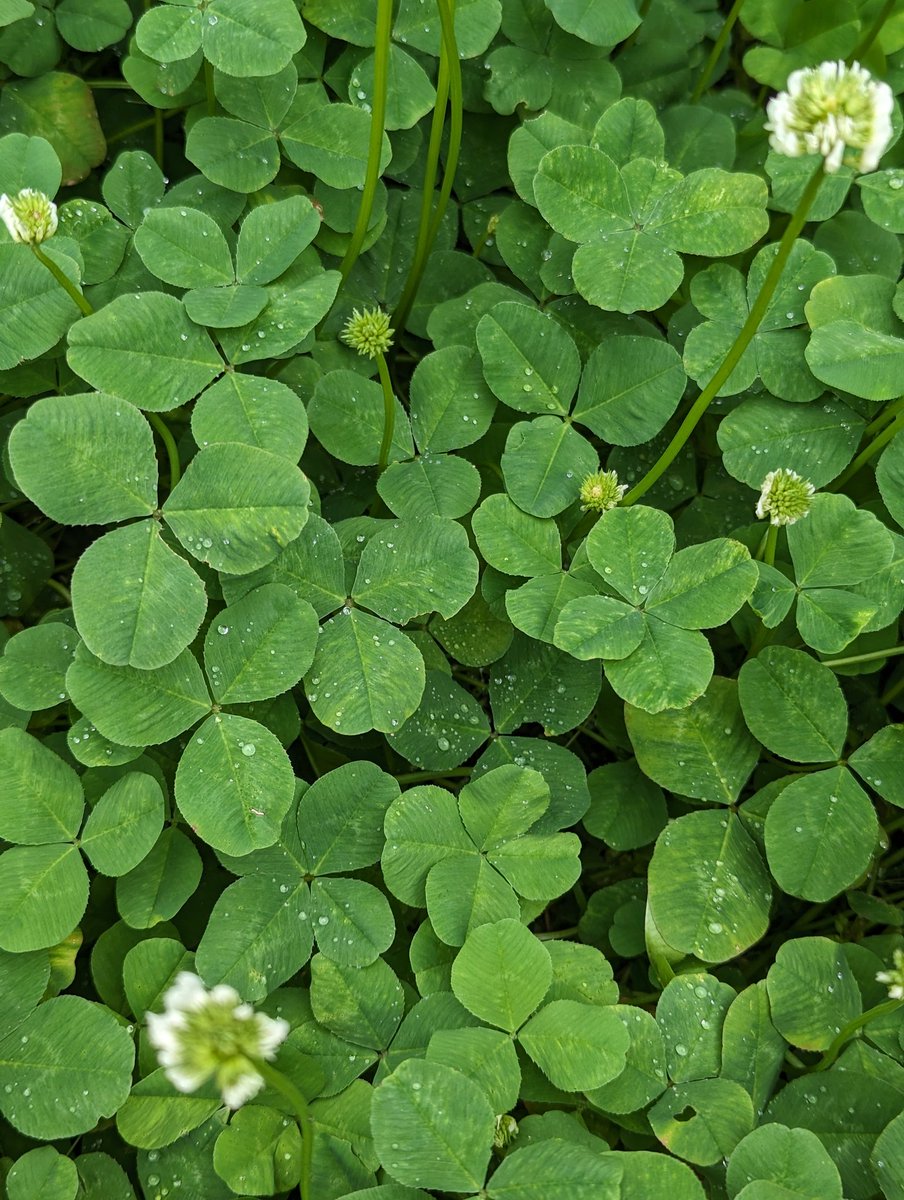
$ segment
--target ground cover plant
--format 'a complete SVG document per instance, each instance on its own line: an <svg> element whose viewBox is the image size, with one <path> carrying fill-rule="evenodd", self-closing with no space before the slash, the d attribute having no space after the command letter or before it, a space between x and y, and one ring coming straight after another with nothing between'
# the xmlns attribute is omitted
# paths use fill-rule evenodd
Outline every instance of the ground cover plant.
<svg viewBox="0 0 904 1200"><path fill-rule="evenodd" d="M230 1196L349 1200L484 1196L490 1200L901 1200L904 1195L904 675L899 630L904 598L904 193L903 0L388 0L0 0L0 1196L13 1200L222 1200Z"/></svg>

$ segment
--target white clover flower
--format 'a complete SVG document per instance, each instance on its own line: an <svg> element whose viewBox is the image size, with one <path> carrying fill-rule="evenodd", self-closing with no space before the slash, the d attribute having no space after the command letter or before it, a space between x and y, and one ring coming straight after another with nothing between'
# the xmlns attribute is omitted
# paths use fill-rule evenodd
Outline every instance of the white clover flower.
<svg viewBox="0 0 904 1200"><path fill-rule="evenodd" d="M768 473L763 482L759 499L756 508L756 516L761 519L768 516L772 525L780 526L793 524L808 515L811 507L811 499L815 492L814 486L792 470L781 468Z"/></svg>
<svg viewBox="0 0 904 1200"><path fill-rule="evenodd" d="M580 488L581 507L583 511L592 511L603 513L615 507L627 491L627 485L619 484L616 470L600 471L585 477Z"/></svg>
<svg viewBox="0 0 904 1200"><path fill-rule="evenodd" d="M0 216L14 242L30 244L40 244L56 232L58 224L57 207L44 192L26 188L21 190L14 197L5 194L0 195Z"/></svg>
<svg viewBox="0 0 904 1200"><path fill-rule="evenodd" d="M888 971L881 971L876 974L876 980L888 986L889 998L893 1000L904 1000L904 950L895 949L893 953L893 968Z"/></svg>
<svg viewBox="0 0 904 1200"><path fill-rule="evenodd" d="M197 975L181 971L163 998L165 1012L146 1014L148 1037L168 1078L180 1092L193 1092L211 1077L215 1079L225 1104L235 1110L258 1093L265 1082L256 1066L259 1062L272 1060L289 1031L288 1022L256 1012L232 987L220 983L209 991Z"/></svg>
<svg viewBox="0 0 904 1200"><path fill-rule="evenodd" d="M792 72L785 90L770 100L767 106L768 120L765 127L770 133L770 146L779 153L793 157L809 154L823 155L825 172L834 174L844 162L862 172L874 172L892 136L893 92L886 83L874 80L868 71L855 62L850 66L839 60Z"/></svg>

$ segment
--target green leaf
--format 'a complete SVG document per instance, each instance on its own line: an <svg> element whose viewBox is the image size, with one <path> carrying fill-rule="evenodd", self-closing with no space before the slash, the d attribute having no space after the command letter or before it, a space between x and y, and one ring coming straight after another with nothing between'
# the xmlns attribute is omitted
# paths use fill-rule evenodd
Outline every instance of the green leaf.
<svg viewBox="0 0 904 1200"><path fill-rule="evenodd" d="M199 288L188 292L182 297L187 314L195 324L206 325L218 329L231 329L246 326L260 316L271 298L264 288L233 284L223 286Z"/></svg>
<svg viewBox="0 0 904 1200"><path fill-rule="evenodd" d="M315 108L284 128L281 133L281 140L286 153L296 166L315 175L322 183L337 189L361 188L364 183L368 158L369 116L364 110L347 104L333 103L328 106ZM380 175L386 169L393 154L388 137L384 132L381 144L379 164Z"/></svg>
<svg viewBox="0 0 904 1200"><path fill-rule="evenodd" d="M552 964L544 945L517 920L508 919L485 924L472 930L455 959L452 969L452 990L456 997L467 1009L481 1020L512 1033L518 1029L542 1001L552 978Z"/></svg>
<svg viewBox="0 0 904 1200"><path fill-rule="evenodd" d="M168 411L194 398L223 371L223 363L210 337L189 320L180 301L161 292L139 292L118 296L93 315L82 319L70 330L67 360L71 368L92 386L150 411Z"/></svg>
<svg viewBox="0 0 904 1200"><path fill-rule="evenodd" d="M478 560L469 546L466 531L457 522L439 517L423 517L419 520L394 521L371 536L361 555L352 595L356 602L392 622L403 625L415 617L436 611L448 619L461 609L474 592L477 584Z"/></svg>
<svg viewBox="0 0 904 1200"><path fill-rule="evenodd" d="M718 168L704 168L690 174L665 193L654 209L648 225L671 248L682 253L726 258L755 244L765 233L768 227L766 208L767 192L765 182L757 175L727 172Z"/></svg>
<svg viewBox="0 0 904 1200"><path fill-rule="evenodd" d="M692 1163L705 1166L712 1165L729 1156L737 1144L751 1129L754 1123L753 1105L749 1095L740 1085L730 1080L714 1078L679 1084L667 1092L650 1110L649 1119L656 1136L673 1154Z"/></svg>
<svg viewBox="0 0 904 1200"><path fill-rule="evenodd" d="M644 638L645 624L640 611L618 599L603 595L590 595L569 601L562 609L555 627L554 640L556 646L579 659L623 659L636 650Z"/></svg>
<svg viewBox="0 0 904 1200"><path fill-rule="evenodd" d="M534 643L519 634L508 652L494 668L490 682L489 697L496 729L502 733L513 733L527 722L539 721L548 735L563 733L578 726L591 712L599 696L601 681L599 664L595 662L576 663L572 657L552 646Z"/></svg>
<svg viewBox="0 0 904 1200"><path fill-rule="evenodd" d="M559 25L568 32L586 42L600 46L613 47L624 40L637 28L641 20L634 0L581 0L551 0L548 6Z"/></svg>
<svg viewBox="0 0 904 1200"><path fill-rule="evenodd" d="M192 736L180 760L175 779L175 798L183 816L204 841L224 853L239 856L272 844L278 839L282 820L291 805L294 792L294 775L285 751L274 734L257 722L237 715L218 713L209 718Z"/></svg>
<svg viewBox="0 0 904 1200"><path fill-rule="evenodd" d="M477 700L466 690L442 672L427 670L423 696L417 709L391 738L392 746L413 764L425 770L441 770L458 766L469 758L489 738L490 730L486 715Z"/></svg>
<svg viewBox="0 0 904 1200"><path fill-rule="evenodd" d="M284 584L270 583L254 589L219 613L208 629L204 644L204 663L214 697L220 705L267 699L284 693L296 684L311 665L319 630L316 615L312 607Z"/></svg>
<svg viewBox="0 0 904 1200"><path fill-rule="evenodd" d="M68 625L56 621L23 629L6 643L0 663L0 695L11 705L29 711L52 708L65 699L65 675L74 655L79 639Z"/></svg>
<svg viewBox="0 0 904 1200"><path fill-rule="evenodd" d="M643 1107L662 1093L666 1086L665 1051L662 1036L653 1016L645 1010L620 1003L612 1010L625 1027L630 1039L623 1071L607 1084L588 1093L591 1103L607 1112L631 1112Z"/></svg>
<svg viewBox="0 0 904 1200"><path fill-rule="evenodd" d="M568 424L555 417L537 417L532 422L520 422L511 428L501 460L503 474L508 494L522 510L540 517L555 516L577 500L580 481L598 468L598 456L590 443Z"/></svg>
<svg viewBox="0 0 904 1200"><path fill-rule="evenodd" d="M18 953L57 945L75 929L84 914L88 899L88 876L76 846L67 844L16 846L0 855L0 948Z"/></svg>
<svg viewBox="0 0 904 1200"><path fill-rule="evenodd" d="M201 46L201 32L197 15L192 5L158 7L145 12L137 24L135 34L137 46L144 54L160 63L169 63L191 57Z"/></svg>
<svg viewBox="0 0 904 1200"><path fill-rule="evenodd" d="M659 713L665 709L685 708L704 693L712 677L714 660L709 644L702 634L694 630L683 630L652 617L646 617L643 639L636 650L623 659L607 661L606 673L608 681L619 696L630 704L649 713Z"/></svg>
<svg viewBox="0 0 904 1200"><path fill-rule="evenodd" d="M403 1013L403 992L397 977L383 960L379 959L365 967L347 967L333 962L320 953L311 960L311 1006L316 1020L337 1035L359 1046L381 1050L389 1045L397 1029Z"/></svg>
<svg viewBox="0 0 904 1200"><path fill-rule="evenodd" d="M235 988L247 1001L260 1001L301 969L309 959L312 947L310 896L307 884L298 878L249 875L230 884L219 896L198 946L195 966L209 986L225 983Z"/></svg>
<svg viewBox="0 0 904 1200"><path fill-rule="evenodd" d="M872 803L847 770L842 766L795 778L775 799L768 811L765 824L765 847L770 870L783 891L817 903L827 901L855 883L866 872L876 848L879 829Z"/></svg>
<svg viewBox="0 0 904 1200"><path fill-rule="evenodd" d="M334 611L342 605L347 596L341 545L333 527L317 515L312 513L299 536L280 552L273 562L259 570L240 577L227 576L222 579L225 598L232 603L260 584L270 582L282 583L293 589L301 600L311 603L320 618Z"/></svg>
<svg viewBox="0 0 904 1200"><path fill-rule="evenodd" d="M615 162L600 150L589 146L559 145L541 158L533 184L534 195L540 211L555 231L571 241L579 243L599 240L603 235L616 231L626 231L633 225L624 184Z"/></svg>
<svg viewBox="0 0 904 1200"><path fill-rule="evenodd" d="M132 870L116 881L116 901L119 912L126 924L135 929L148 929L175 916L198 887L202 871L201 859L193 843L178 829L171 827L164 831L149 854Z"/></svg>
<svg viewBox="0 0 904 1200"><path fill-rule="evenodd" d="M561 551L559 534L554 521L525 514L504 494L495 494L487 497L473 515L472 527L479 549L487 563L507 575L538 576L560 571Z"/></svg>
<svg viewBox="0 0 904 1200"><path fill-rule="evenodd" d="M899 381L904 355L904 339L879 332L850 318L830 322L814 330L805 354L807 363L814 376L828 386L874 401L893 399L900 393Z"/></svg>
<svg viewBox="0 0 904 1200"><path fill-rule="evenodd" d="M27 187L33 187L51 197L56 195L62 180L62 172L58 158L49 141L40 137L31 137L17 132L6 134L0 143L0 184L7 194L14 194ZM23 11L19 17L27 17L31 13Z"/></svg>
<svg viewBox="0 0 904 1200"><path fill-rule="evenodd" d="M810 514L807 520L797 522L788 528L788 544L798 586L813 588L853 585L877 573L890 561L894 552L894 546L889 532L872 513L858 509L847 496L823 493L813 498Z"/></svg>
<svg viewBox="0 0 904 1200"><path fill-rule="evenodd" d="M113 783L104 793L91 811L83 829L80 844L95 870L109 876L120 876L131 870L150 852L162 830L164 817L164 798L160 785L152 776L138 772L129 772Z"/></svg>
<svg viewBox="0 0 904 1200"><path fill-rule="evenodd" d="M74 703L106 738L126 746L146 746L168 741L186 730L210 711L210 701L199 666L189 650L184 650L170 663L152 672L125 666L109 666L81 645L67 674L67 685Z"/></svg>
<svg viewBox="0 0 904 1200"><path fill-rule="evenodd" d="M806 1050L822 1051L827 1049L843 1026L860 1015L862 1006L860 992L842 949L836 942L824 937L805 937L785 941L779 948L766 979L773 1022L783 1037L793 1045Z"/></svg>
<svg viewBox="0 0 904 1200"><path fill-rule="evenodd" d="M623 760L598 767L588 775L587 781L591 797L590 810L584 815L584 825L588 832L618 851L630 850L652 843L667 821L665 800L661 790L639 767L634 760Z"/></svg>
<svg viewBox="0 0 904 1200"><path fill-rule="evenodd" d="M46 139L54 149L62 167L62 176L70 186L82 180L106 157L107 147L95 106L92 91L84 79L72 74L50 70L34 78L20 80L12 79L4 90L3 102L0 110L5 128L15 127L18 132Z"/></svg>
<svg viewBox="0 0 904 1200"><path fill-rule="evenodd" d="M213 0L205 19L200 18L202 43L205 56L216 68L236 77L272 75L281 70L305 44L306 32L295 5L289 0Z"/></svg>
<svg viewBox="0 0 904 1200"><path fill-rule="evenodd" d="M73 573L71 583L73 610L79 632L91 652L108 664L152 670L172 662L195 637L207 611L207 597L203 583L188 563L164 542L156 521L144 521L107 532L82 554Z"/></svg>
<svg viewBox="0 0 904 1200"><path fill-rule="evenodd" d="M589 303L606 310L626 313L655 310L665 304L679 286L683 277L683 267L679 256L655 237L641 229L626 228L600 235L592 242L579 247L572 261L572 273L576 289Z"/></svg>
<svg viewBox="0 0 904 1200"><path fill-rule="evenodd" d="M876 469L876 482L888 510L898 525L904 528L904 437L895 436L881 456Z"/></svg>
<svg viewBox="0 0 904 1200"><path fill-rule="evenodd" d="M12 1200L27 1200L39 1194L47 1200L75 1200L79 1189L79 1177L75 1162L61 1154L51 1146L44 1146L26 1152L12 1165L5 1181L8 1197Z"/></svg>
<svg viewBox="0 0 904 1200"><path fill-rule="evenodd" d="M321 953L340 966L364 967L376 961L392 944L396 933L393 915L385 895L372 885L361 880L324 878L314 881L311 887L312 916Z"/></svg>
<svg viewBox="0 0 904 1200"><path fill-rule="evenodd" d="M665 572L673 553L675 544L674 527L671 519L665 512L642 505L626 508L614 508L603 514L588 535L586 545L588 557L593 567L615 591L632 604L641 605Z"/></svg>
<svg viewBox="0 0 904 1200"><path fill-rule="evenodd" d="M673 792L712 803L731 804L736 802L759 758L759 746L749 734L742 720L735 681L715 676L704 694L686 708L652 714L628 705L625 714L626 725L640 768L646 776Z"/></svg>
<svg viewBox="0 0 904 1200"><path fill-rule="evenodd" d="M904 1153L901 1148L901 1134L904 1127L904 1113L893 1119L879 1135L874 1145L870 1160L874 1173L882 1188L884 1194L891 1200L900 1200L904 1195Z"/></svg>
<svg viewBox="0 0 904 1200"><path fill-rule="evenodd" d="M270 131L248 123L230 118L204 116L193 124L185 143L185 155L213 184L250 193L266 186L277 175L280 165L279 145Z"/></svg>
<svg viewBox="0 0 904 1200"><path fill-rule="evenodd" d="M157 469L152 432L145 419L131 404L103 394L84 394L46 398L33 402L25 419L17 423L9 437L10 458L19 487L52 519L65 524L101 524L151 514L157 506Z"/></svg>
<svg viewBox="0 0 904 1200"><path fill-rule="evenodd" d="M240 442L282 456L297 464L307 439L308 425L304 405L292 389L276 380L231 371L205 391L194 404L191 419L192 433L199 447L221 442Z"/></svg>
<svg viewBox="0 0 904 1200"><path fill-rule="evenodd" d="M207 214L194 208L160 207L149 211L133 236L135 247L148 270L160 279L179 288L197 288L231 284L235 277L230 250L220 226Z"/></svg>
<svg viewBox="0 0 904 1200"><path fill-rule="evenodd" d="M0 244L0 315L2 319L0 338L0 369L6 370L17 367L22 361L38 358L56 344L79 314L75 303L60 286L51 274L23 245ZM79 281L78 271L71 259L53 251L52 244L48 248L51 257L77 287Z"/></svg>
<svg viewBox="0 0 904 1200"><path fill-rule="evenodd" d="M615 1160L617 1156L605 1156L596 1152L596 1147L554 1138L517 1148L503 1159L487 1185L487 1195L493 1200L572 1200L619 1200L625 1194L621 1189L621 1168Z"/></svg>
<svg viewBox="0 0 904 1200"><path fill-rule="evenodd" d="M795 762L823 762L837 758L841 753L847 729L847 707L840 687L833 673L806 653L781 646L766 647L755 659L747 659L738 676L740 702L745 721L756 738L771 751Z"/></svg>
<svg viewBox="0 0 904 1200"><path fill-rule="evenodd" d="M457 855L442 859L431 868L426 881L426 903L431 925L440 941L452 946L461 946L471 931L480 926L505 919L519 919L521 911L517 896L507 881L482 856L473 854L464 857Z"/></svg>
<svg viewBox="0 0 904 1200"><path fill-rule="evenodd" d="M218 1176L234 1191L255 1192L260 1195L269 1195L292 1188L299 1182L301 1165L301 1135L297 1126L276 1109L256 1105L242 1108L218 1137L214 1148L213 1163Z"/></svg>
<svg viewBox="0 0 904 1200"><path fill-rule="evenodd" d="M243 575L270 562L281 549L297 537L307 520L310 485L300 470L284 458L255 447L233 443L217 443L199 451L163 506L163 517L184 547L196 558L223 572Z"/></svg>
<svg viewBox="0 0 904 1200"><path fill-rule="evenodd" d="M494 1128L494 1114L481 1088L464 1074L440 1063L410 1059L399 1065L374 1092L372 1106L372 1127L376 1151L386 1171L401 1183L444 1190L475 1192L482 1186L492 1147Z"/></svg>
<svg viewBox="0 0 904 1200"><path fill-rule="evenodd" d="M650 913L667 945L684 954L693 954L705 962L723 962L741 953L766 933L772 895L769 878L758 849L733 813L699 811L680 817L669 825L658 838L648 874Z"/></svg>
<svg viewBox="0 0 904 1200"><path fill-rule="evenodd" d="M46 1140L74 1137L92 1130L101 1117L112 1117L128 1096L134 1057L133 1037L108 1009L77 996L62 996L46 1001L0 1045L0 1109L11 1124L28 1137Z"/></svg>
<svg viewBox="0 0 904 1200"><path fill-rule="evenodd" d="M842 1200L842 1184L835 1164L815 1134L806 1129L790 1129L780 1124L768 1124L752 1131L740 1142L732 1153L728 1164L727 1181L732 1195L748 1193L744 1200L756 1200L756 1182L767 1181L779 1190L776 1195L783 1194L802 1198L818 1195L826 1200ZM763 1190L759 1194L768 1200L768 1193Z"/></svg>
<svg viewBox="0 0 904 1200"><path fill-rule="evenodd" d="M431 1037L427 1052L427 1061L451 1067L465 1075L479 1085L487 1096L494 1112L507 1111L516 1105L521 1081L521 1072L512 1040L504 1032L483 1028L440 1029Z"/></svg>
<svg viewBox="0 0 904 1200"><path fill-rule="evenodd" d="M904 726L897 724L880 729L866 742L857 748L848 760L850 766L863 779L885 800L898 807L904 808L904 781L895 770L895 764L904 747Z"/></svg>
<svg viewBox="0 0 904 1200"><path fill-rule="evenodd" d="M20 844L37 844L73 840L78 833L84 809L82 786L74 770L48 747L20 728L0 729L0 835L4 840Z"/></svg>
<svg viewBox="0 0 904 1200"><path fill-rule="evenodd" d="M403 633L390 624L359 609L345 608L322 626L313 663L305 679L307 697L316 715L328 726L347 735L378 729L390 734L415 711L423 693L425 680L423 658L413 642Z"/></svg>
<svg viewBox="0 0 904 1200"><path fill-rule="evenodd" d="M444 859L453 857L459 862L463 856L474 856L475 846L463 828L455 799L449 792L435 786L425 785L408 790L388 807L385 818L386 843L383 849L381 867L386 886L402 902L411 906L426 907L426 880L432 868Z"/></svg>
<svg viewBox="0 0 904 1200"><path fill-rule="evenodd" d="M585 1091L600 1087L616 1078L624 1070L625 1058L630 1042L629 1034L613 1007L602 1008L568 999L556 999L547 1004L523 1026L519 1034L519 1041L529 1055L555 1086L567 1091Z"/></svg>
<svg viewBox="0 0 904 1200"><path fill-rule="evenodd" d="M611 445L635 445L647 441L662 429L677 407L685 388L686 378L678 353L667 343L650 337L626 335L595 347L586 363L573 417Z"/></svg>
<svg viewBox="0 0 904 1200"><path fill-rule="evenodd" d="M357 870L378 862L384 843L383 825L387 810L400 793L398 783L374 764L363 760L345 764L322 776L310 786L299 801L297 821L310 875L320 875Z"/></svg>
<svg viewBox="0 0 904 1200"><path fill-rule="evenodd" d="M750 596L757 581L757 571L746 547L728 538L718 538L677 552L647 598L645 607L647 612L670 624L686 629L711 628L726 624Z"/></svg>
<svg viewBox="0 0 904 1200"><path fill-rule="evenodd" d="M87 52L97 52L118 42L130 29L132 22L132 13L125 0L62 0L55 11L57 27L64 39L76 49Z"/></svg>
<svg viewBox="0 0 904 1200"><path fill-rule="evenodd" d="M267 284L280 276L310 243L320 229L321 217L309 198L297 195L252 209L241 225L236 250L236 276L242 283L256 285Z"/></svg>
<svg viewBox="0 0 904 1200"><path fill-rule="evenodd" d="M495 395L511 408L528 413L544 413L551 410L566 415L580 376L580 358L573 340L552 316L524 304L504 302L495 306L478 321L476 336L486 380Z"/></svg>
<svg viewBox="0 0 904 1200"><path fill-rule="evenodd" d="M357 466L377 465L384 428L384 399L380 385L350 370L330 371L318 381L308 406L308 416L312 432L327 452L344 462ZM399 402L395 399L395 417L393 439L389 454L389 462L412 457L413 447L407 416Z"/></svg>
<svg viewBox="0 0 904 1200"><path fill-rule="evenodd" d="M476 467L461 457L443 454L432 456L425 454L410 462L394 463L380 475L377 484L378 493L395 515L405 520L416 520L423 517L459 518L471 511L478 499L481 488L480 476Z"/></svg>

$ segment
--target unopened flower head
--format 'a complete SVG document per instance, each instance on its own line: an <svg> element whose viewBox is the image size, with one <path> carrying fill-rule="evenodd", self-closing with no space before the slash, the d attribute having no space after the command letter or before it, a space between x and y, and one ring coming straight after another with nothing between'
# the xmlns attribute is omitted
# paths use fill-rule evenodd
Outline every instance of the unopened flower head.
<svg viewBox="0 0 904 1200"><path fill-rule="evenodd" d="M619 484L617 473L613 470L596 472L585 477L580 489L581 506L583 511L592 511L603 513L617 506L627 490L627 485Z"/></svg>
<svg viewBox="0 0 904 1200"><path fill-rule="evenodd" d="M888 986L889 998L895 1000L904 1000L904 950L898 948L893 951L893 966L891 970L878 972L876 976L877 981Z"/></svg>
<svg viewBox="0 0 904 1200"><path fill-rule="evenodd" d="M0 195L0 216L14 242L38 244L55 234L58 224L57 207L44 192L26 188L11 196L4 194Z"/></svg>
<svg viewBox="0 0 904 1200"><path fill-rule="evenodd" d="M848 66L842 61L830 61L816 67L793 71L789 77L786 89L768 102L766 130L770 132L770 144L777 152L793 157L809 154L823 155L825 172L834 174L843 163L863 172L874 172L892 136L893 92L886 83L874 80L868 71L856 63Z"/></svg>
<svg viewBox="0 0 904 1200"><path fill-rule="evenodd" d="M341 335L344 341L361 355L376 358L378 354L385 354L392 344L392 335L394 331L390 328L388 315L377 307L360 312L356 308L346 323Z"/></svg>
<svg viewBox="0 0 904 1200"><path fill-rule="evenodd" d="M503 1150L510 1145L518 1135L518 1124L515 1118L507 1114L496 1115L493 1144L496 1149Z"/></svg>
<svg viewBox="0 0 904 1200"><path fill-rule="evenodd" d="M815 492L814 486L792 470L782 468L768 473L763 482L759 499L756 508L756 516L761 519L768 517L771 523L777 526L790 525L807 516L811 507L811 499Z"/></svg>
<svg viewBox="0 0 904 1200"><path fill-rule="evenodd" d="M288 1022L256 1012L231 986L220 984L208 991L198 975L181 971L164 996L164 1013L147 1013L148 1037L168 1078L180 1092L193 1092L210 1078L214 1078L224 1101L231 1108L237 1108L256 1095L265 1082L256 1066L263 1060L271 1060L289 1032Z"/></svg>

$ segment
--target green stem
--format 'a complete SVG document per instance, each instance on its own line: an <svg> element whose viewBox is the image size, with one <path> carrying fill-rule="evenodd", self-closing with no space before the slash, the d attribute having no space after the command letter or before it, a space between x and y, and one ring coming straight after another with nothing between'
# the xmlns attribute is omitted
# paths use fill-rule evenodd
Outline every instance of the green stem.
<svg viewBox="0 0 904 1200"><path fill-rule="evenodd" d="M900 678L890 685L880 697L880 702L883 706L887 706L893 700L904 690L904 673Z"/></svg>
<svg viewBox="0 0 904 1200"><path fill-rule="evenodd" d="M88 316L93 314L93 308L81 292L56 263L43 252L37 244L31 243L31 248L37 259L47 268L57 281L79 308L83 315Z"/></svg>
<svg viewBox="0 0 904 1200"><path fill-rule="evenodd" d="M431 247L443 215L445 203L442 198L444 192L448 200L458 156L462 115L461 75L450 0L437 0L442 27L442 44L436 91L436 99L428 145L419 225L414 256L402 294L391 319L391 326L400 333L404 330L425 270ZM451 92L452 98L452 113L449 143L440 200L432 217L433 196L439 160L446 106ZM457 127L457 139L452 141Z"/></svg>
<svg viewBox="0 0 904 1200"><path fill-rule="evenodd" d="M374 58L374 78L368 158L364 187L352 237L340 266L342 281L346 280L360 253L369 228L376 192L380 177L380 167L387 101L393 6L393 0L377 0L376 35Z"/></svg>
<svg viewBox="0 0 904 1200"><path fill-rule="evenodd" d="M837 491L841 488L856 474L883 448L887 445L904 426L904 411L902 411L857 455L845 470L826 490Z"/></svg>
<svg viewBox="0 0 904 1200"><path fill-rule="evenodd" d="M643 21L650 9L652 0L642 0L638 8L638 14L640 22L633 32L618 46L617 45L611 57L615 57L631 48L635 43L642 28Z"/></svg>
<svg viewBox="0 0 904 1200"><path fill-rule="evenodd" d="M886 20L895 6L896 0L886 0L869 29L848 57L847 62L860 61L868 53L879 34Z"/></svg>
<svg viewBox="0 0 904 1200"><path fill-rule="evenodd" d="M711 49L710 53L691 95L690 103L694 104L698 102L710 80L713 71L729 39L733 27L736 22L745 0L735 0L718 36Z"/></svg>
<svg viewBox="0 0 904 1200"><path fill-rule="evenodd" d="M204 61L204 77L206 96L207 116L213 116L216 112L216 100L214 86L213 66L211 62L205 58Z"/></svg>
<svg viewBox="0 0 904 1200"><path fill-rule="evenodd" d="M569 938L574 936L578 931L578 926L575 925L564 929L550 932L541 932L534 935L539 941L548 941Z"/></svg>
<svg viewBox="0 0 904 1200"><path fill-rule="evenodd" d="M904 653L904 644L888 649L835 659L823 660L823 665L830 667L853 665L899 656Z"/></svg>
<svg viewBox="0 0 904 1200"><path fill-rule="evenodd" d="M874 1019L888 1014L900 1008L904 1001L892 999L881 1003L866 1011L843 1027L819 1060L814 1066L810 1068L811 1072L819 1072L827 1069L834 1063L841 1051L850 1039L864 1026Z"/></svg>
<svg viewBox="0 0 904 1200"><path fill-rule="evenodd" d="M472 773L470 768L456 768L438 772L413 772L398 774L393 777L401 784L421 784L449 778L466 778Z"/></svg>
<svg viewBox="0 0 904 1200"><path fill-rule="evenodd" d="M825 175L823 163L821 162L806 186L777 247L774 257L758 294L739 333L720 366L695 401L670 443L659 459L640 481L627 493L622 503L628 505L633 504L653 486L675 460L720 389L730 376L753 339L763 319L780 280L792 248L806 221L808 213Z"/></svg>
<svg viewBox="0 0 904 1200"><path fill-rule="evenodd" d="M154 143L155 159L162 172L164 165L164 128L163 113L161 109L154 108Z"/></svg>
<svg viewBox="0 0 904 1200"><path fill-rule="evenodd" d="M51 577L46 580L46 585L59 594L63 598L67 605L71 605L72 600L71 591L58 581Z"/></svg>
<svg viewBox="0 0 904 1200"><path fill-rule="evenodd" d="M874 420L867 425L863 435L871 437L901 412L904 411L904 396L894 401L889 402L882 410Z"/></svg>
<svg viewBox="0 0 904 1200"><path fill-rule="evenodd" d="M283 1072L264 1061L259 1060L254 1063L255 1068L267 1084L282 1094L289 1102L294 1110L300 1128L302 1139L300 1191L301 1200L311 1200L311 1172L313 1152L313 1125L307 1101L303 1094L287 1077Z"/></svg>
<svg viewBox="0 0 904 1200"><path fill-rule="evenodd" d="M167 454L170 472L170 480L169 485L171 490L176 486L181 476L181 465L175 440L169 428L157 412L146 411L147 418L162 440Z"/></svg>
<svg viewBox="0 0 904 1200"><path fill-rule="evenodd" d="M379 351L376 356L377 365L384 402L384 423L383 434L379 453L378 468L381 473L387 466L394 433L395 415L395 398L385 356Z"/></svg>
<svg viewBox="0 0 904 1200"><path fill-rule="evenodd" d="M774 566L775 555L776 551L779 529L779 525L770 524L766 534L765 544L763 552L763 557L762 561L767 565Z"/></svg>

